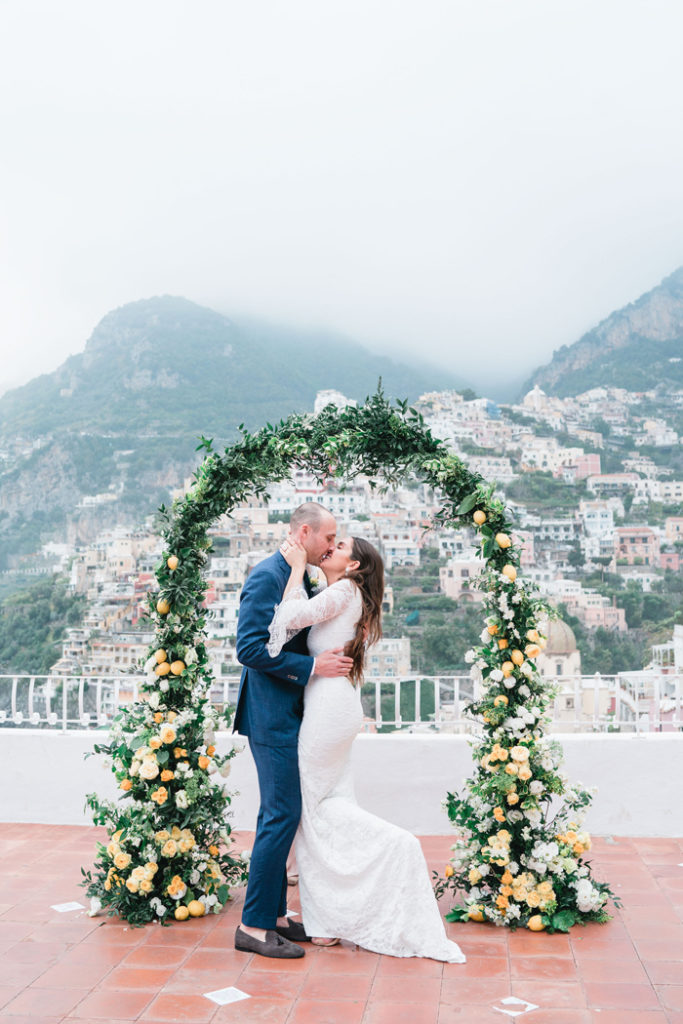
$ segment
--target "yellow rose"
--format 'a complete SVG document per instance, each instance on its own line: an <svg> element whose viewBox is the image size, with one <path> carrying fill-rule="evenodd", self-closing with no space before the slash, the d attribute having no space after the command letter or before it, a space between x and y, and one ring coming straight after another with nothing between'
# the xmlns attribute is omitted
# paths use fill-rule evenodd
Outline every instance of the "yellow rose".
<svg viewBox="0 0 683 1024"><path fill-rule="evenodd" d="M523 781L528 781L532 777L532 773L528 767L524 766L519 769L518 773L518 777Z"/></svg>
<svg viewBox="0 0 683 1024"><path fill-rule="evenodd" d="M128 854L123 852L119 852L114 858L114 862L115 866L118 870L124 870L131 862L132 857Z"/></svg>
<svg viewBox="0 0 683 1024"><path fill-rule="evenodd" d="M515 777L518 773L518 769L516 764L511 762L505 768L505 773Z"/></svg>
<svg viewBox="0 0 683 1024"><path fill-rule="evenodd" d="M503 895L499 895L496 900L496 904L498 909L502 910L506 909L509 905L509 901L507 897Z"/></svg>
<svg viewBox="0 0 683 1024"><path fill-rule="evenodd" d="M500 893L506 897L510 897L513 893L512 887L508 885L502 885L500 889Z"/></svg>
<svg viewBox="0 0 683 1024"><path fill-rule="evenodd" d="M513 877L510 871L506 870L501 878L501 882L506 885L510 885L513 881Z"/></svg>
<svg viewBox="0 0 683 1024"><path fill-rule="evenodd" d="M210 845L208 849L209 853L213 856L216 857L218 856L220 851L218 847L214 845Z"/></svg>
<svg viewBox="0 0 683 1024"><path fill-rule="evenodd" d="M175 856L178 851L178 849L176 841L170 838L163 846L161 850L162 855L167 857L171 857Z"/></svg>
<svg viewBox="0 0 683 1024"><path fill-rule="evenodd" d="M153 717L154 722L157 724L161 724L164 720L164 716L162 712L156 712Z"/></svg>
<svg viewBox="0 0 683 1024"><path fill-rule="evenodd" d="M170 838L170 833L165 829L155 833L155 839L160 842L164 842Z"/></svg>
<svg viewBox="0 0 683 1024"><path fill-rule="evenodd" d="M527 761L529 757L529 752L527 748L521 745L511 748L510 753L513 760L520 762Z"/></svg>
<svg viewBox="0 0 683 1024"><path fill-rule="evenodd" d="M171 830L171 838L177 841L183 834L178 826L174 825Z"/></svg>
<svg viewBox="0 0 683 1024"><path fill-rule="evenodd" d="M215 754L216 748L214 745L211 745L207 747L207 755L212 756Z"/></svg>
<svg viewBox="0 0 683 1024"><path fill-rule="evenodd" d="M176 741L176 731L171 724L167 724L160 729L160 739L163 744L170 744Z"/></svg>
<svg viewBox="0 0 683 1024"><path fill-rule="evenodd" d="M162 744L161 738L155 736L151 738L149 742L149 746L154 750L156 750L160 748Z"/></svg>
<svg viewBox="0 0 683 1024"><path fill-rule="evenodd" d="M205 770L207 769L210 763L210 758L206 756L202 755L198 757L198 765L200 769Z"/></svg>
<svg viewBox="0 0 683 1024"><path fill-rule="evenodd" d="M131 893L137 893L139 889L139 885L138 881L132 878L128 878L126 882L126 886Z"/></svg>
<svg viewBox="0 0 683 1024"><path fill-rule="evenodd" d="M169 769L164 769L161 773L160 778L162 782L167 782L174 778L174 772Z"/></svg>
<svg viewBox="0 0 683 1024"><path fill-rule="evenodd" d="M153 877L157 873L158 869L158 864L154 862L147 862L144 867L148 877Z"/></svg>
<svg viewBox="0 0 683 1024"><path fill-rule="evenodd" d="M117 842L111 841L107 847L107 852L110 857L115 857L120 851L120 847Z"/></svg>
<svg viewBox="0 0 683 1024"><path fill-rule="evenodd" d="M498 805L493 812L494 817L497 821L502 823L506 820L504 810Z"/></svg>
<svg viewBox="0 0 683 1024"><path fill-rule="evenodd" d="M168 798L168 792L166 788L162 786L150 794L150 798L160 806L164 804Z"/></svg>
<svg viewBox="0 0 683 1024"><path fill-rule="evenodd" d="M468 877L471 884L475 885L481 880L482 876L476 867L474 867L469 870Z"/></svg>
<svg viewBox="0 0 683 1024"><path fill-rule="evenodd" d="M147 874L146 869L142 866L136 866L131 872L131 877L135 879L140 882L144 880Z"/></svg>
<svg viewBox="0 0 683 1024"><path fill-rule="evenodd" d="M159 775L159 766L154 756L150 755L145 757L142 761L139 771L140 777L146 780L151 781Z"/></svg>
<svg viewBox="0 0 683 1024"><path fill-rule="evenodd" d="M189 852L192 848L194 844L190 841L186 839L180 839L178 842L178 847L181 853L185 853Z"/></svg>
<svg viewBox="0 0 683 1024"><path fill-rule="evenodd" d="M547 895L553 892L552 882L547 881L543 881L537 885L537 890L544 895Z"/></svg>
<svg viewBox="0 0 683 1024"><path fill-rule="evenodd" d="M519 795L515 792L510 792L507 796L507 800L508 804L513 805L517 804L519 801Z"/></svg>
<svg viewBox="0 0 683 1024"><path fill-rule="evenodd" d="M132 780L129 778L124 778L121 782L119 788L126 792L132 788L133 784Z"/></svg>
<svg viewBox="0 0 683 1024"><path fill-rule="evenodd" d="M146 879L140 882L140 890L146 893L148 893L152 891L154 887L152 881Z"/></svg>
<svg viewBox="0 0 683 1024"><path fill-rule="evenodd" d="M494 702L494 707L503 706L507 706L509 702L508 697L502 694L495 697Z"/></svg>
<svg viewBox="0 0 683 1024"><path fill-rule="evenodd" d="M535 908L539 907L541 902L541 897L539 893L535 891L531 891L527 896L526 901L529 907Z"/></svg>
<svg viewBox="0 0 683 1024"><path fill-rule="evenodd" d="M167 717L168 722L170 723L174 722L177 717L177 712L173 710L172 710L168 712Z"/></svg>

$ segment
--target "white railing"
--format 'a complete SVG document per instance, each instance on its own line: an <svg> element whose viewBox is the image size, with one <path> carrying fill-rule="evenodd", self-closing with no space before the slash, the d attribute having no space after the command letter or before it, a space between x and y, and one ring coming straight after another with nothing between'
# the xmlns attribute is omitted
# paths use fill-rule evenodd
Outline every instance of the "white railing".
<svg viewBox="0 0 683 1024"><path fill-rule="evenodd" d="M680 732L683 728L683 684L680 676L665 675L649 671L607 676L602 675L562 677L548 681L559 689L554 703L552 731L558 732ZM107 729L120 705L136 701L143 676L136 675L100 676L0 675L0 728ZM413 676L372 678L363 683L362 696L366 732L409 731L435 731L447 733L473 733L480 727L467 713L467 706L473 697L473 684L469 675ZM213 704L235 707L240 676L232 675L218 678L210 690Z"/></svg>

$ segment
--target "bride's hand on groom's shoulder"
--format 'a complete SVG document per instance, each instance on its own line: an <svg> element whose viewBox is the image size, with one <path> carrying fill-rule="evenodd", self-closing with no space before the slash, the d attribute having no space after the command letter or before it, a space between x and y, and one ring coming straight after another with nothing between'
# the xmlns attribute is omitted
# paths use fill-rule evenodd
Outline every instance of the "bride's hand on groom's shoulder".
<svg viewBox="0 0 683 1024"><path fill-rule="evenodd" d="M299 569L305 571L307 563L307 554L305 549L300 542L289 537L283 542L280 548L280 552L292 569Z"/></svg>

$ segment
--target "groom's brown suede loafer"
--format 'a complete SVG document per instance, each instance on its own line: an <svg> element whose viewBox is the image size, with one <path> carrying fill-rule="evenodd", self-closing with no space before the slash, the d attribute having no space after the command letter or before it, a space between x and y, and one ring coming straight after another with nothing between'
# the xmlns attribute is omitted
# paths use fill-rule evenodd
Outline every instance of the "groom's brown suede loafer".
<svg viewBox="0 0 683 1024"><path fill-rule="evenodd" d="M292 942L305 942L310 941L310 936L306 934L303 924L289 919L287 926L276 926L275 931L282 937Z"/></svg>
<svg viewBox="0 0 683 1024"><path fill-rule="evenodd" d="M241 951L252 953L271 958L293 959L302 957L306 954L302 948L273 930L267 930L265 940L260 940L246 933L238 926L235 933L235 949Z"/></svg>

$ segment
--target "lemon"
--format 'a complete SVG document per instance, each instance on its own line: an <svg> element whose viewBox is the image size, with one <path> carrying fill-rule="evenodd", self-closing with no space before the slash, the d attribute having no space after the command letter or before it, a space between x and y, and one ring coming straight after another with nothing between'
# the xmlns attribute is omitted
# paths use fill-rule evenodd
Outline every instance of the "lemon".
<svg viewBox="0 0 683 1024"><path fill-rule="evenodd" d="M515 567L511 564L506 564L501 571L511 582L515 581L517 577L517 571Z"/></svg>
<svg viewBox="0 0 683 1024"><path fill-rule="evenodd" d="M512 543L511 538L505 532L500 532L495 536L495 540L499 547L503 549L510 547Z"/></svg>
<svg viewBox="0 0 683 1024"><path fill-rule="evenodd" d="M179 563L177 556L171 555L167 560L167 564L168 568L172 571L176 569Z"/></svg>
<svg viewBox="0 0 683 1024"><path fill-rule="evenodd" d="M181 675L185 668L185 663L181 660L175 660L170 666L170 671L176 676Z"/></svg>
<svg viewBox="0 0 683 1024"><path fill-rule="evenodd" d="M510 654L510 658L514 663L515 665L520 666L524 663L524 655L522 651L515 648Z"/></svg>
<svg viewBox="0 0 683 1024"><path fill-rule="evenodd" d="M163 616L167 615L170 610L170 604L167 600L162 598L157 602L156 609L159 614Z"/></svg>
<svg viewBox="0 0 683 1024"><path fill-rule="evenodd" d="M158 676L164 676L168 674L171 670L171 666L166 662L157 665L154 673Z"/></svg>
<svg viewBox="0 0 683 1024"><path fill-rule="evenodd" d="M190 916L195 917L200 917L204 915L205 911L205 906L201 901L197 900L191 900L187 907Z"/></svg>
<svg viewBox="0 0 683 1024"><path fill-rule="evenodd" d="M188 919L190 913L187 905L181 904L175 908L174 916L176 920L181 921Z"/></svg>
<svg viewBox="0 0 683 1024"><path fill-rule="evenodd" d="M502 638L498 640L498 647L502 650L507 648L508 646L508 641L506 638Z"/></svg>
<svg viewBox="0 0 683 1024"><path fill-rule="evenodd" d="M470 920L478 922L484 922L484 917L483 912L481 907L476 906L471 908L470 909L468 915Z"/></svg>
<svg viewBox="0 0 683 1024"><path fill-rule="evenodd" d="M533 643L526 645L525 652L527 657L531 659L536 658L541 652L541 648L538 644Z"/></svg>
<svg viewBox="0 0 683 1024"><path fill-rule="evenodd" d="M497 633L499 628L498 625L492 624L491 624L487 626L487 630L488 632L491 636L495 636Z"/></svg>
<svg viewBox="0 0 683 1024"><path fill-rule="evenodd" d="M508 677L514 670L514 663L511 661L506 661L502 663L501 669L503 672L504 676Z"/></svg>
<svg viewBox="0 0 683 1024"><path fill-rule="evenodd" d="M543 922L541 915L535 915L530 917L527 923L528 930L529 929L537 932L545 930L545 925Z"/></svg>
<svg viewBox="0 0 683 1024"><path fill-rule="evenodd" d="M156 661L159 663L165 662L167 659L167 652L163 649L158 649L155 654Z"/></svg>
<svg viewBox="0 0 683 1024"><path fill-rule="evenodd" d="M539 643L540 637L536 629L529 629L526 634L526 639L534 643Z"/></svg>
<svg viewBox="0 0 683 1024"><path fill-rule="evenodd" d="M483 525L486 521L487 517L485 512L481 510L476 510L473 515L473 521L478 525Z"/></svg>

